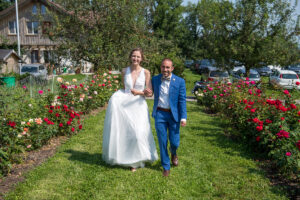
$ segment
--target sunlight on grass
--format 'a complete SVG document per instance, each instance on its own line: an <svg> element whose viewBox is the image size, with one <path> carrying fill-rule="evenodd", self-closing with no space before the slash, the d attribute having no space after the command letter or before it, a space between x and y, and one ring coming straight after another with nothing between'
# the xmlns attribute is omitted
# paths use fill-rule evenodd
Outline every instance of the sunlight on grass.
<svg viewBox="0 0 300 200"><path fill-rule="evenodd" d="M185 69L185 71L183 73L184 77L183 78L185 79L186 83L186 88L187 96L193 96L195 95L191 93L193 92L191 92L194 87L194 83L195 81L199 81L201 77L201 75L197 74L198 73L192 71L189 69Z"/></svg>
<svg viewBox="0 0 300 200"><path fill-rule="evenodd" d="M159 160L133 173L127 168L116 166L110 166L104 163L101 158L102 146L102 134L105 111L100 112L95 116L91 116L85 120L83 130L60 147L56 154L45 163L28 174L25 182L18 185L17 189L8 195L6 199L110 199L287 199L284 193L277 188L271 186L269 181L251 158L251 154L244 149L242 144L234 143L224 135L218 119L203 113L200 106L193 102L188 104L188 125L181 130L181 143L178 151L179 159L179 166L171 169L171 173L168 178L162 177L162 169ZM152 127L157 147L158 145L153 119L151 119ZM149 100L148 104L151 111L153 102Z"/></svg>

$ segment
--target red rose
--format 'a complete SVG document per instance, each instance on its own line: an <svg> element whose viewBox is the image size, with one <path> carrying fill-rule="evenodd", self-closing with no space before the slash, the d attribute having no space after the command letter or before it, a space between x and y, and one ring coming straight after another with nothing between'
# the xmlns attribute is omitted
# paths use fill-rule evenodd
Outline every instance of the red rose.
<svg viewBox="0 0 300 200"><path fill-rule="evenodd" d="M263 126L257 126L256 129L258 131L262 131L263 130Z"/></svg>
<svg viewBox="0 0 300 200"><path fill-rule="evenodd" d="M257 110L255 109L254 109L249 110L253 113Z"/></svg>
<svg viewBox="0 0 300 200"><path fill-rule="evenodd" d="M73 128L72 126L71 131L74 132L75 130L74 126Z"/></svg>
<svg viewBox="0 0 300 200"><path fill-rule="evenodd" d="M256 139L257 142L261 141L260 140L260 136L257 136Z"/></svg>
<svg viewBox="0 0 300 200"><path fill-rule="evenodd" d="M296 84L298 87L300 84L300 82L297 81Z"/></svg>
<svg viewBox="0 0 300 200"><path fill-rule="evenodd" d="M71 123L71 121L69 121L68 120L67 125L70 125Z"/></svg>
<svg viewBox="0 0 300 200"><path fill-rule="evenodd" d="M272 121L268 119L265 120L267 124L273 123L272 122Z"/></svg>
<svg viewBox="0 0 300 200"><path fill-rule="evenodd" d="M290 104L290 106L292 109L296 109L298 107L294 104Z"/></svg>
<svg viewBox="0 0 300 200"><path fill-rule="evenodd" d="M59 113L54 114L57 116L55 117L59 117L60 116Z"/></svg>
<svg viewBox="0 0 300 200"><path fill-rule="evenodd" d="M286 156L291 156L291 152L286 152Z"/></svg>
<svg viewBox="0 0 300 200"><path fill-rule="evenodd" d="M81 130L82 129L82 125L79 125L79 129Z"/></svg>
<svg viewBox="0 0 300 200"><path fill-rule="evenodd" d="M49 113L53 113L53 110L48 110Z"/></svg>
<svg viewBox="0 0 300 200"><path fill-rule="evenodd" d="M60 122L59 127L63 127L63 123L61 123Z"/></svg>
<svg viewBox="0 0 300 200"><path fill-rule="evenodd" d="M288 90L284 90L284 94L288 95L289 93L289 91Z"/></svg>
<svg viewBox="0 0 300 200"><path fill-rule="evenodd" d="M282 122L284 120L286 119L283 117L281 117Z"/></svg>

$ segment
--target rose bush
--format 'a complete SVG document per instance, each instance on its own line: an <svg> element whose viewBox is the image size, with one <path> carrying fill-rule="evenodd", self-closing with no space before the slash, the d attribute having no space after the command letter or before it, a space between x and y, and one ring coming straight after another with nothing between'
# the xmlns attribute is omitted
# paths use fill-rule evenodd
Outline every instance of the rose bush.
<svg viewBox="0 0 300 200"><path fill-rule="evenodd" d="M77 80L73 80L71 84L65 81L61 78L56 79L60 89L55 94L49 90L45 91L41 90L38 91L38 98L30 98L29 92L26 86L17 87L12 89L0 88L0 94L2 98L0 98L0 124L0 177L8 173L13 163L20 162L20 153L38 148L47 143L52 137L62 135L71 135L76 133L83 128L81 119L82 114L87 114L93 109L103 106L110 97L112 93L120 87L120 77L117 75L113 75L109 72L97 73L83 83L77 84Z"/></svg>
<svg viewBox="0 0 300 200"><path fill-rule="evenodd" d="M295 104L295 101L288 90L282 90L282 98L277 99L264 95L263 89L257 88L254 82L250 82L246 80L237 82L233 84L229 83L227 84L215 82L208 85L207 89L197 98L200 102L213 112L218 112L229 120L231 126L238 131L238 137L248 142L252 147L271 158L277 166L280 171L289 174L299 174L300 170L300 150L299 146L300 142L300 105Z"/></svg>

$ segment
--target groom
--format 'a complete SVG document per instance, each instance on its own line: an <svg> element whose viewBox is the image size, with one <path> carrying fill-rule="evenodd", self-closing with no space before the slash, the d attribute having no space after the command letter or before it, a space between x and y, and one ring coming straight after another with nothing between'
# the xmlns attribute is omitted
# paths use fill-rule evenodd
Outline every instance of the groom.
<svg viewBox="0 0 300 200"><path fill-rule="evenodd" d="M170 160L167 147L168 143L168 136L170 142L171 160L173 165L176 166L178 165L178 161L177 150L179 146L180 140L180 136L179 132L180 126L186 126L187 113L186 110L186 95L185 80L171 73L174 69L172 59L164 58L161 64L161 74L157 75L152 78L152 84L154 95L154 103L152 116L155 120L155 126L158 138L160 150L161 163L164 169L163 176L169 176L170 172Z"/></svg>

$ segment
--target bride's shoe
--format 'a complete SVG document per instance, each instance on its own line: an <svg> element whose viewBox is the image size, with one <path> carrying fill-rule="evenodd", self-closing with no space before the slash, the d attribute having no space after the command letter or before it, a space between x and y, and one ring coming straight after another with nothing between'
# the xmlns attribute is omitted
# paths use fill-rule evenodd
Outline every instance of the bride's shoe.
<svg viewBox="0 0 300 200"><path fill-rule="evenodd" d="M136 168L131 167L130 171L131 169L131 172L135 172L136 170Z"/></svg>

